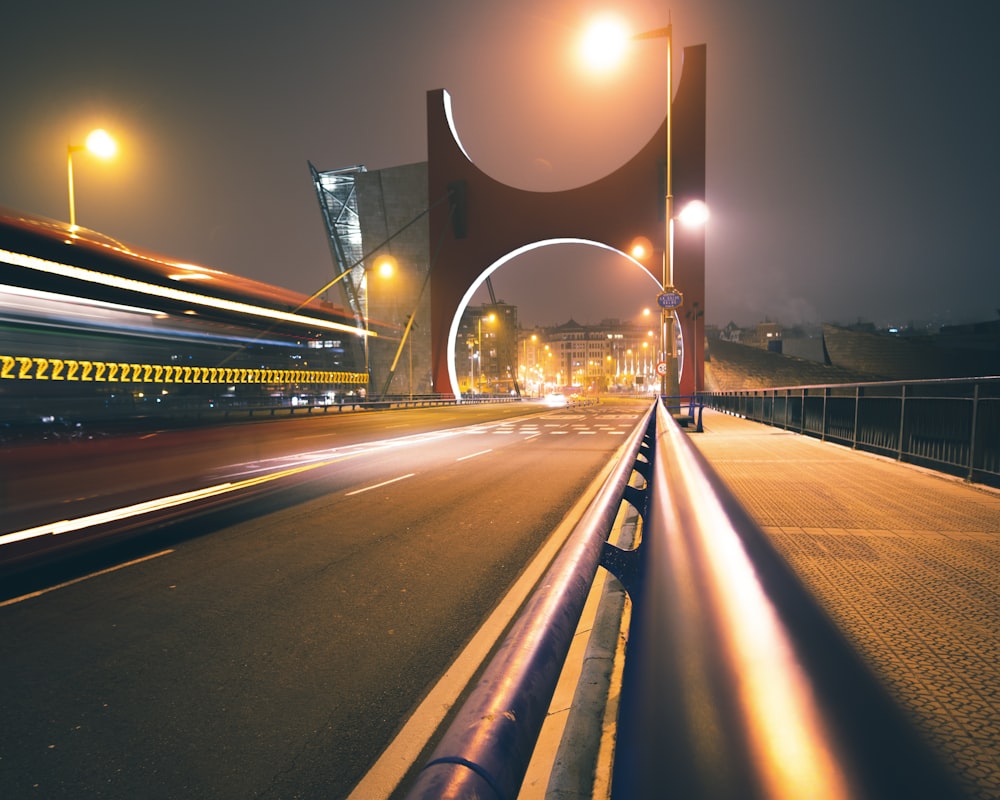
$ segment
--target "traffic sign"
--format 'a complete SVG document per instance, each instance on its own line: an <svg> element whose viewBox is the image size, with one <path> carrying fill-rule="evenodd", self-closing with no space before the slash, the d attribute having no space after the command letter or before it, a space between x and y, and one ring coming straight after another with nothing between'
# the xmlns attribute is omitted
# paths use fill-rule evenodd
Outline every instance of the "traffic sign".
<svg viewBox="0 0 1000 800"><path fill-rule="evenodd" d="M667 373L667 361L658 361L655 367L656 374L661 377L665 376Z"/></svg>
<svg viewBox="0 0 1000 800"><path fill-rule="evenodd" d="M657 303L662 308L671 310L680 308L683 304L683 296L681 292L671 287L670 286L657 296Z"/></svg>

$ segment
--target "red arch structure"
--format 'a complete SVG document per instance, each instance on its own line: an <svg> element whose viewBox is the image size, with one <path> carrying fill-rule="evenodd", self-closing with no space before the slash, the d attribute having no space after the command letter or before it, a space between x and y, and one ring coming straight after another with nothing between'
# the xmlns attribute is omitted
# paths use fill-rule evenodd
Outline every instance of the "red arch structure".
<svg viewBox="0 0 1000 800"><path fill-rule="evenodd" d="M428 185L431 203L430 230L438 232L453 224L456 233L444 238L434 256L431 281L431 328L432 374L435 392L458 395L449 372L459 309L467 292L491 266L510 254L535 243L560 240L584 240L626 253L637 237L644 237L654 244L654 254L642 265L659 281L662 276L665 241L665 191L666 119L648 143L629 161L610 174L584 186L557 192L534 192L504 185L478 169L465 154L452 124L449 96L443 89L427 93ZM688 201L705 199L706 45L684 48L681 77L672 107L672 184L675 209L682 209ZM705 230L687 230L675 225L674 250L674 285L684 294L684 305L678 312L684 345L680 393L693 394L703 387L705 285ZM432 205L450 192L453 203Z"/></svg>

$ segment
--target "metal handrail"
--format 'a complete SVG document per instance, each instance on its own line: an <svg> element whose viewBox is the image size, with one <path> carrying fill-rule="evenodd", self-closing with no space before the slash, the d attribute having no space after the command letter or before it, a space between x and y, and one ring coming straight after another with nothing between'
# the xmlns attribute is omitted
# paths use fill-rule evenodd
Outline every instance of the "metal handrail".
<svg viewBox="0 0 1000 800"><path fill-rule="evenodd" d="M705 401L713 409L744 416L748 419L952 474L1000 487L1000 377L988 376L953 379L877 382L713 391L704 393Z"/></svg>
<svg viewBox="0 0 1000 800"><path fill-rule="evenodd" d="M623 677L612 797L633 800L668 796L690 798L949 798L963 795L860 660L699 452L661 407L657 412L655 451Z"/></svg>
<svg viewBox="0 0 1000 800"><path fill-rule="evenodd" d="M636 465L640 455L651 431L652 405L624 445L624 453L556 558L467 701L463 705L407 795L410 800L443 800L447 798L514 798L518 792L599 565L612 528Z"/></svg>

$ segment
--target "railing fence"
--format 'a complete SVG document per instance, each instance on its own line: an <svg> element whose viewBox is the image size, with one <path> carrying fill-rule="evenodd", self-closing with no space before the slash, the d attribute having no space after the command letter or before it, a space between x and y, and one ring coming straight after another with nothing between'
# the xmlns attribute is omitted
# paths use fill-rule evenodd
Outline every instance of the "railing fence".
<svg viewBox="0 0 1000 800"><path fill-rule="evenodd" d="M703 396L708 407L774 426L956 475L970 480L1000 487L1000 377L830 385L706 392Z"/></svg>

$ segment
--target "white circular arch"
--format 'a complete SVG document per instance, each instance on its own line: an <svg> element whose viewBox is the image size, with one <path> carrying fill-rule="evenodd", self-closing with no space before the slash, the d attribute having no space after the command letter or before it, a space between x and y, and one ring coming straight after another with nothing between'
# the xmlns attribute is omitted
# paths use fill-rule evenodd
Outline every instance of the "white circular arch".
<svg viewBox="0 0 1000 800"><path fill-rule="evenodd" d="M449 381L452 395L460 401L462 399L456 367L456 347L460 322L464 312L472 298L478 290L493 273L512 260L528 252L550 246L569 244L581 244L595 247L609 251L621 256L632 263L646 274L659 287L659 282L650 274L646 267L628 253L599 241L576 238L554 238L531 243L518 248L508 253L487 267L472 284L465 293L458 305L457 311L450 324L447 344ZM682 344L678 339L678 348Z"/></svg>

